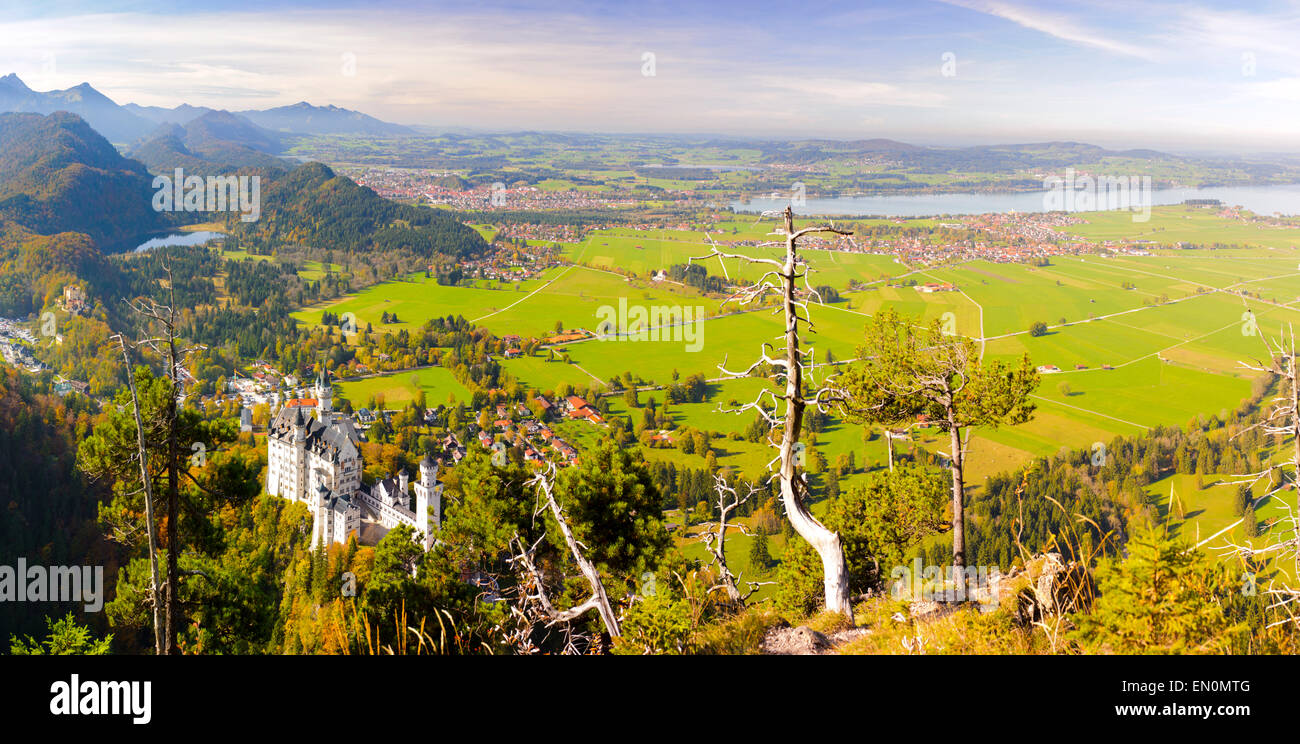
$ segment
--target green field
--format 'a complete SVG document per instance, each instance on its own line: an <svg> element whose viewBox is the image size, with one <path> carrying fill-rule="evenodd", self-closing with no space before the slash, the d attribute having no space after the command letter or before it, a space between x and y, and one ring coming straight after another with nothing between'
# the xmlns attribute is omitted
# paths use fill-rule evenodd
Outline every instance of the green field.
<svg viewBox="0 0 1300 744"><path fill-rule="evenodd" d="M566 257L592 267L627 272L642 276L710 254L714 248L703 232L663 230L640 233L624 229L594 231L580 243L566 245ZM875 281L909 271L892 256L874 254L808 249L802 252L813 272L809 281L815 286L824 284L843 290L851 280ZM738 240L764 241L774 239L765 233L771 227L752 227L746 231L736 226L736 234L726 231L708 233L722 252L765 258L780 256L780 247L727 246L725 241ZM712 258L698 261L711 274L733 279L758 280L770 267L736 258L728 259Z"/></svg>
<svg viewBox="0 0 1300 744"><path fill-rule="evenodd" d="M374 285L343 299L317 305L294 313L293 317L308 325L318 325L325 310L341 315L349 312L355 315L358 326L363 330L368 322L377 331L417 330L434 317L461 316L472 319L501 310L517 303L564 269L553 269L539 278L516 283L481 282L479 288L451 287L438 284L435 279L418 274ZM399 323L380 324L383 312L397 313Z"/></svg>
<svg viewBox="0 0 1300 744"><path fill-rule="evenodd" d="M355 381L339 383L342 395L353 403L354 408L368 407L370 398L382 396L384 407L394 409L402 407L416 399L418 392L424 391L429 406L445 404L452 395L461 403L468 403L471 396L469 390L456 381L449 370L439 367L428 368L385 375Z"/></svg>
<svg viewBox="0 0 1300 744"><path fill-rule="evenodd" d="M881 283L845 295L843 303L810 306L816 332L805 337L817 361L855 359L864 324L885 306L924 320L951 320L958 333L982 340L985 357L1014 361L1027 353L1035 365L1055 364L1062 372L1042 375L1034 420L1016 427L973 432L970 482L1066 447L1081 447L1236 408L1250 392L1252 375L1237 363L1264 357L1263 339L1300 320L1300 310L1283 305L1300 295L1300 260L1290 245L1258 246L1233 250L1179 250L1147 256L1057 256L1046 266L976 261L916 271L917 281L952 281L960 291L927 293ZM546 392L565 382L579 390L630 373L651 385L696 373L719 379L719 364L737 372L754 361L765 343L777 342L783 323L766 308L742 310L682 286L618 272L646 273L708 251L697 232L603 230L566 249L585 265L558 267L521 284L445 287L419 275L375 286L342 300L296 314L304 323L318 322L322 310L356 313L359 322L386 331L416 327L434 316L461 315L499 334L545 337L556 327L596 329L599 309L618 305L703 307L706 319L664 330L659 340L595 339L569 343L555 351L568 354L573 364L545 361L545 355L502 361L505 369L529 386ZM759 382L743 380L713 384L708 402L672 407L672 423L725 433L743 431L753 418L717 412L719 404L750 401ZM1205 225L1204 211L1186 216L1158 209L1146 226L1111 214L1087 215L1091 222L1075 228L1171 231L1173 222L1227 239L1234 231L1259 232L1257 225ZM828 283L843 287L851 277L868 281L905 270L889 256L809 250L810 262L840 269ZM860 428L836 423L816 443L832 463L840 453L853 452L860 468L886 462L882 439L865 440ZM756 476L771 456L764 446L722 438L716 444L720 463ZM760 239L762 229L741 219L720 230L733 239ZM702 465L704 459L673 450L652 450L646 456ZM571 435L580 439L599 434L591 425L573 421ZM916 446L943 451L948 444L920 433ZM415 389L401 381L386 399L408 399ZM750 267L727 263L727 273L756 278ZM1051 327L1045 335L1033 338L1027 329L1038 320ZM441 402L448 394L439 380L428 400ZM397 312L399 323L380 326L379 315ZM613 412L623 414L621 397L613 397Z"/></svg>
<svg viewBox="0 0 1300 744"><path fill-rule="evenodd" d="M1097 240L1130 240L1153 241L1162 244L1185 242L1207 246L1215 244L1254 246L1295 251L1300 250L1300 230L1269 226L1244 220L1223 219L1217 216L1218 210L1177 205L1152 207L1150 219L1146 222L1133 222L1133 214L1123 211L1099 212L1082 215L1088 222L1068 228L1070 233Z"/></svg>

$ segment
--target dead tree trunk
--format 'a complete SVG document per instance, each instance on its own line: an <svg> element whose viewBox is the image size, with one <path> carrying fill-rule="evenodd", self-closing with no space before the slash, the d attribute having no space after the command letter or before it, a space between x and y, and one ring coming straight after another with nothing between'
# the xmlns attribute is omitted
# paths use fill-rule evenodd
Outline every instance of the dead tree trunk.
<svg viewBox="0 0 1300 744"><path fill-rule="evenodd" d="M166 453L167 491L167 574L165 594L165 619L163 652L167 654L180 654L176 639L180 624L179 582L181 574L178 563L181 546L179 523L179 480L186 472L181 464L180 444L178 438L179 414L178 398L182 389L180 378L181 364L191 349L178 350L177 345L174 281L169 264L163 264L168 283L169 305L162 306L150 299L131 306L137 313L160 324L165 334L164 339L150 339L146 342L164 357L168 366L169 395L164 414L167 433ZM166 343L166 350L159 349L156 344L160 340Z"/></svg>
<svg viewBox="0 0 1300 744"><path fill-rule="evenodd" d="M168 492L167 496L168 528L167 536L168 544L167 611L165 649L167 654L180 654L176 641L179 623L178 615L179 601L179 570L178 561L180 549L179 521L179 479L181 470L177 426L178 364L174 320L174 290L172 290L172 304L167 308L168 319L165 325L167 335L170 390L167 409L168 451ZM172 275L168 269L169 284Z"/></svg>
<svg viewBox="0 0 1300 744"><path fill-rule="evenodd" d="M151 597L155 643L155 653L161 656L164 652L164 640L161 596L157 555L156 529L153 505L153 492L143 425L140 410L139 397L134 378L134 374L124 338L119 335L118 339L120 344L126 369L129 390L132 398L142 482L145 496L145 502L148 548L151 570Z"/></svg>
<svg viewBox="0 0 1300 744"><path fill-rule="evenodd" d="M742 609L749 597L763 585L772 582L746 582L749 590L743 594L738 587L739 578L731 572L725 554L726 535L730 526L728 522L730 512L748 501L760 490L751 485L747 494L743 497L718 474L715 478L715 491L718 495L719 521L716 531L705 531L703 538L706 549L713 557L712 565L718 566L720 585L713 587L710 591L720 588L726 592L729 602ZM751 534L737 523L736 528L746 535Z"/></svg>
<svg viewBox="0 0 1300 744"><path fill-rule="evenodd" d="M783 292L782 303L785 320L785 428L781 438L781 497L794 530L809 542L822 558L823 582L826 586L826 610L844 615L853 623L853 605L849 598L849 567L844 558L844 546L840 545L840 536L818 521L810 510L803 496L807 491L807 482L796 478L794 458L794 442L800 441L800 430L803 424L803 357L800 348L800 318L794 284L798 277L798 249L796 242L804 232L794 232L794 212L788 206L785 210L785 264L780 273Z"/></svg>
<svg viewBox="0 0 1300 744"><path fill-rule="evenodd" d="M1297 513L1300 513L1300 371L1297 367L1297 354L1293 335L1290 342L1287 362L1287 378L1291 384L1290 399L1290 426L1293 439L1293 478L1296 484Z"/></svg>
<svg viewBox="0 0 1300 744"><path fill-rule="evenodd" d="M953 537L953 559L952 576L955 591L957 599L964 600L966 595L965 578L964 489L963 465L964 457L962 448L961 427L955 420L949 417L949 426L951 445L950 469L952 478Z"/></svg>
<svg viewBox="0 0 1300 744"><path fill-rule="evenodd" d="M800 348L798 304L796 297L797 261L797 234L794 229L792 211L788 206L784 213L786 233L786 248L785 263L780 273L783 292L783 313L786 327L785 334L785 400L787 405L781 447L780 481L784 506L796 532L813 546L822 559L823 565L826 609L852 618L848 570L839 536L817 520L808 508L805 500L806 482L797 478L794 447L799 440L805 406L803 394L803 363Z"/></svg>
<svg viewBox="0 0 1300 744"><path fill-rule="evenodd" d="M592 609L596 609L610 637L615 638L620 636L619 622L610 602L607 593L595 564L585 556L553 494L552 482L543 474L539 474L534 481L543 497L547 507L555 519L566 546L592 590L592 596L581 604L562 612L554 610L547 597L540 575L532 565L530 551L525 551L516 557L534 577L538 592L537 599L552 623L571 621Z"/></svg>
<svg viewBox="0 0 1300 744"><path fill-rule="evenodd" d="M1300 571L1300 371L1294 329L1287 325L1275 343L1264 340L1270 361L1251 364L1239 362L1246 369L1274 375L1280 379L1283 387L1267 407L1261 421L1239 432L1234 437L1257 428L1266 436L1272 435L1280 440L1289 434L1294 438L1289 483L1286 472L1281 466L1267 465L1262 472L1242 474L1240 484L1250 487L1267 476L1270 486L1260 500L1282 492L1289 487L1295 490L1296 507L1282 501L1281 506L1287 511L1270 528L1266 544L1261 548L1257 542L1239 543L1229 538L1223 549L1232 550L1255 561L1262 561L1273 555L1279 565L1285 560L1291 563L1294 575ZM1283 575L1264 592L1270 599L1268 610L1276 612L1279 619L1269 621L1268 628L1286 624L1300 625L1300 614L1295 613L1300 604L1300 591ZM1244 519L1256 520L1253 501L1248 503ZM1273 487L1274 471L1278 473L1278 485Z"/></svg>
<svg viewBox="0 0 1300 744"><path fill-rule="evenodd" d="M783 241L764 244L770 246L784 246L783 259L760 258L749 255L724 253L714 248L713 253L698 258L731 258L773 267L755 285L741 289L733 298L743 305L760 300L773 290L780 295L779 311L785 322L783 356L774 358L764 352L760 359L743 372L722 371L728 377L747 377L762 364L777 369L777 379L784 375L784 392L780 397L769 391L760 394L759 399L734 412L756 410L774 427L781 427L779 466L775 477L779 482L783 505L795 531L817 551L822 560L826 609L843 614L852 622L848 572L839 536L817 520L806 505L807 486L799 469L795 447L799 440L806 401L803 390L804 352L800 347L800 322L812 325L809 317L799 315L799 307L808 308L797 296L797 281L807 277L807 265L797 256L798 239L810 233L827 232L846 236L852 233L830 225L806 227L795 231L792 211L788 206L782 214L784 222ZM764 393L785 402L785 415L778 417L768 413L761 405ZM768 277L776 277L778 284L768 283ZM807 287L809 295L815 295L811 288Z"/></svg>

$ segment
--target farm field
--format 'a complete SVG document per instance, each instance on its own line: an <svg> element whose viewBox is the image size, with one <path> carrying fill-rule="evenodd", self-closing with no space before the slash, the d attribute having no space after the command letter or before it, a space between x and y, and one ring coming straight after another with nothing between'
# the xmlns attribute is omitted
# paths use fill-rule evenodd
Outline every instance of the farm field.
<svg viewBox="0 0 1300 744"><path fill-rule="evenodd" d="M883 283L845 294L843 302L809 306L816 332L805 337L817 363L855 359L865 323L885 306L924 321L951 320L958 333L981 339L985 357L1015 362L1026 353L1035 365L1055 364L1061 372L1041 375L1035 418L1020 426L972 432L969 474L972 485L1036 456L1051 456L1064 447L1081 447L1234 409L1251 393L1252 374L1237 363L1265 356L1263 338L1300 319L1300 310L1274 302L1300 296L1300 258L1277 255L1283 249L1258 247L1235 250L1182 250L1148 256L1055 256L1047 266L976 261L917 270L911 279L954 283L959 291L925 293ZM554 347L573 362L546 362L546 349L534 357L500 360L504 368L529 387L551 392L563 382L580 391L630 372L652 386L697 373L718 379L721 365L741 371L756 359L763 344L778 341L783 323L766 308L741 312L692 288L628 277L599 267L602 263L632 272L656 270L708 249L689 231L599 230L567 250L591 264L556 267L537 279L499 289L447 287L418 275L372 287L348 298L297 313L305 323L318 322L322 311L352 312L379 330L413 329L434 316L460 315L497 333L545 337L557 327L595 329L598 309L626 300L630 305L705 308L706 320L663 330L661 340L592 339ZM705 403L673 406L672 423L725 433L743 431L753 418L717 413L719 403L752 401L755 380L715 382ZM886 462L880 436L864 441L861 428L837 422L817 439L829 462L852 451L861 469ZM809 251L810 261L850 267L826 283L844 287L851 275L866 280L907 271L890 256ZM770 456L761 445L727 439L717 442L719 464L757 475ZM704 464L701 457L657 448L646 457ZM915 445L933 452L946 451L948 442L919 431ZM389 400L406 400L415 393L398 375ZM1028 326L1040 320L1050 327L1043 336L1030 336ZM444 401L443 385L430 383L429 401ZM381 326L378 316L396 312L401 322ZM620 395L610 398L615 414L625 413ZM735 234L749 237L739 219Z"/></svg>
<svg viewBox="0 0 1300 744"><path fill-rule="evenodd" d="M646 281L631 282L619 275L582 266L573 266L560 270L556 280L512 307L480 316L476 321L498 333L542 337L553 333L558 322L566 329L596 330L600 321L599 311L603 306L617 309L620 299L626 299L629 305L702 307L708 312L716 314L719 302L700 297L694 289L677 287L673 285L651 285Z"/></svg>
<svg viewBox="0 0 1300 744"><path fill-rule="evenodd" d="M644 275L709 254L712 248L702 232L659 230L641 233L623 229L594 231L580 243L566 246L566 256L596 268L612 269ZM815 285L827 284L841 290L846 288L850 280L874 281L908 271L893 256L808 249L803 252L814 272L809 280ZM698 262L712 274L734 279L757 280L769 268L739 259L714 258ZM735 247L719 246L722 251L769 258L779 255L779 248ZM735 234L713 234L714 240L771 240L764 228Z"/></svg>
<svg viewBox="0 0 1300 744"><path fill-rule="evenodd" d="M700 372L712 379L721 375L718 365L725 363L728 370L737 371L745 369L757 359L764 343L773 342L782 334L783 321L766 310L761 310L713 318L690 325L674 338L655 340L619 340L591 341L570 344L565 348L575 362L603 380L626 371L634 371L643 379L662 384L670 382L673 369L683 375ZM819 307L813 311L818 333L810 337L807 345L815 349L819 362L828 348L839 359L849 358L854 352L861 322L866 319L849 313L833 313Z"/></svg>
<svg viewBox="0 0 1300 744"><path fill-rule="evenodd" d="M1091 239L1106 240L1128 239L1153 241L1164 244L1184 242L1207 246L1217 243L1231 245L1256 246L1293 251L1300 249L1300 231L1265 226L1241 220L1226 219L1218 216L1219 210L1176 205L1152 207L1149 222L1134 222L1131 213L1121 211L1089 213L1082 215L1087 222L1071 226L1068 232Z"/></svg>
<svg viewBox="0 0 1300 744"><path fill-rule="evenodd" d="M316 305L293 313L293 317L307 325L318 325L325 310L341 315L347 312L354 313L359 327L364 328L368 322L378 331L417 330L432 318L461 315L472 319L510 306L558 275L564 269L552 269L538 278L490 289L482 288L451 287L438 284L435 279L416 274L371 286L345 298ZM397 313L399 323L380 324L383 312Z"/></svg>
<svg viewBox="0 0 1300 744"><path fill-rule="evenodd" d="M1264 484L1256 484L1251 493L1256 500L1253 516L1260 523L1260 536L1253 538L1246 537L1240 518L1233 511L1233 496L1237 486L1221 474L1203 476L1204 487L1198 486L1196 475L1174 474L1152 484L1146 489L1156 507L1160 519L1168 525L1170 532L1196 543L1204 543L1206 548L1216 552L1227 551L1229 542L1261 549L1278 536L1269 533L1282 527L1271 527L1270 522L1288 517L1288 510L1282 499L1293 501L1295 491L1285 490L1267 497ZM1280 563L1269 558L1256 580L1263 587L1280 575L1294 581L1294 566L1285 561Z"/></svg>
<svg viewBox="0 0 1300 744"><path fill-rule="evenodd" d="M527 386L543 391L553 391L562 383L568 383L574 390L586 390L592 385L603 386L603 380L599 382L577 366L560 362L549 362L543 357L522 357L514 359L499 360L503 368Z"/></svg>
<svg viewBox="0 0 1300 744"><path fill-rule="evenodd" d="M403 407L416 399L418 392L423 391L429 406L447 403L450 395L462 403L468 403L471 397L469 390L456 380L449 370L439 367L431 367L417 370L411 370L359 380L339 383L342 396L350 400L355 408L368 407L370 399L382 397L383 407L396 409Z"/></svg>

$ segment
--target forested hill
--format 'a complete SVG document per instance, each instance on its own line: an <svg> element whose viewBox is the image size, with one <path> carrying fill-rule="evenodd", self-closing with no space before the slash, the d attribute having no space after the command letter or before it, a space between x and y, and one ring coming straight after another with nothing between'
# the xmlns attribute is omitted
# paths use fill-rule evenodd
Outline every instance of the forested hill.
<svg viewBox="0 0 1300 744"><path fill-rule="evenodd" d="M131 157L140 161L155 172L169 174L178 167L196 175L226 173L239 168L262 168L286 170L292 165L273 155L284 150L280 135L260 128L243 118L225 111L210 111L184 124L168 123L160 126L151 137L130 152Z"/></svg>
<svg viewBox="0 0 1300 744"><path fill-rule="evenodd" d="M0 565L13 566L19 558L51 565L104 565L108 597L116 577L117 559L95 526L99 488L86 482L75 466L77 442L91 428L90 400L77 396L61 397L40 393L29 376L0 364L0 492L5 506L0 511ZM0 627L14 633L38 633L44 629L44 616L81 608L73 604L0 601ZM101 635L109 630L105 616L93 613L87 618ZM0 638L8 651L8 635Z"/></svg>
<svg viewBox="0 0 1300 744"><path fill-rule="evenodd" d="M151 209L151 177L141 163L122 157L113 146L78 116L64 112L47 115L24 113L0 114L0 220L16 223L35 233L49 235L65 232L83 232L102 244L166 227L168 217Z"/></svg>
<svg viewBox="0 0 1300 744"><path fill-rule="evenodd" d="M463 258L478 255L487 250L487 244L476 231L459 221L456 214L442 210L406 205L387 200L320 163L310 163L298 167L286 176L262 181L263 206L261 219L254 223L240 222L236 214L229 219L229 227L242 244L270 246L285 243L348 251L393 251L406 250L423 257Z"/></svg>

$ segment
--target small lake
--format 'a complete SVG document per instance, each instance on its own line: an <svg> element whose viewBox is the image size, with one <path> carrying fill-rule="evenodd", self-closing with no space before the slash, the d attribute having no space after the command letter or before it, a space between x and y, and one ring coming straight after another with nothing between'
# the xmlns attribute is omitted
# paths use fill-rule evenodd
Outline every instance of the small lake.
<svg viewBox="0 0 1300 744"><path fill-rule="evenodd" d="M797 214L835 216L841 215L903 217L918 217L940 215L968 215L1011 212L1046 212L1046 191L1009 193L882 194L825 198L807 198L805 205L794 209ZM1239 206L1261 215L1300 215L1300 184L1285 185L1158 189L1151 191L1152 206L1179 204L1188 199L1217 199L1227 206ZM744 201L733 201L730 206L738 212L758 213L763 211L784 209L789 202L788 195L779 198L757 197Z"/></svg>
<svg viewBox="0 0 1300 744"><path fill-rule="evenodd" d="M144 253L157 248L184 246L195 246L204 244L214 239L224 237L225 233L213 231L196 231L183 233L172 233L159 235L143 236L134 240L127 241L120 245L120 252Z"/></svg>

